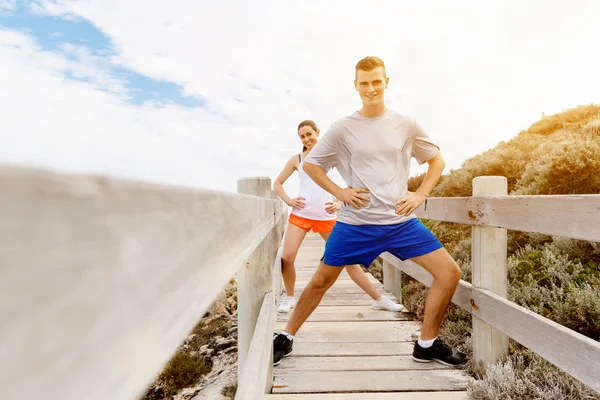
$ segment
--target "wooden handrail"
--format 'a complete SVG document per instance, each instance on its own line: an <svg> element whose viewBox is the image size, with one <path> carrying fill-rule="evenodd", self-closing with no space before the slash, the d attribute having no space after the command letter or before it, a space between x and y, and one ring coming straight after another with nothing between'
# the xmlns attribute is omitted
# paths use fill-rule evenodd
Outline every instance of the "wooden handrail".
<svg viewBox="0 0 600 400"><path fill-rule="evenodd" d="M284 202L249 195L202 190L77 174L69 174L0 165L0 317L2 321L0 332L0 399L24 400L39 397L40 393L48 400L102 399L129 400L139 398L208 309L219 292L258 249L275 257L287 211ZM278 243L275 247L264 247L265 241Z"/></svg>

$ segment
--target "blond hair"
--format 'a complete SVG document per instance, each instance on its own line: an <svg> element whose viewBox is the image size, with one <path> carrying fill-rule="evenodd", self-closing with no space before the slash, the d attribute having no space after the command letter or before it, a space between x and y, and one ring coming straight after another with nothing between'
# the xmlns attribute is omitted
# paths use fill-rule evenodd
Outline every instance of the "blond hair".
<svg viewBox="0 0 600 400"><path fill-rule="evenodd" d="M368 72L373 70L379 67L383 67L384 78L386 75L385 65L383 60L378 57L374 56L368 56L358 61L355 67L356 73L360 70Z"/></svg>

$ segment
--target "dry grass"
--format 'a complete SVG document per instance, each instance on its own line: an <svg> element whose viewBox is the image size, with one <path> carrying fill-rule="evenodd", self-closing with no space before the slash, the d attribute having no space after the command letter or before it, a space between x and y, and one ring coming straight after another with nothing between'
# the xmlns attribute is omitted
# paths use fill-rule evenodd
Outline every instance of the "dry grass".
<svg viewBox="0 0 600 400"><path fill-rule="evenodd" d="M472 195L472 181L476 176L495 175L506 176L508 183L508 192L515 194L516 189L522 194L535 182L536 174L542 174L542 181L534 190L539 194L573 193L579 190L584 190L578 193L600 193L598 177L598 155L600 151L600 105L588 105L573 108L561 113L545 117L509 141L500 143L496 147L465 161L459 169L452 170L444 176L431 195L447 197L468 196ZM424 174L409 179L409 190L416 190L424 178ZM579 181L571 188L556 184L563 181Z"/></svg>
<svg viewBox="0 0 600 400"><path fill-rule="evenodd" d="M539 121L530 126L526 133L532 134L549 135L559 130L564 129L574 131L578 131L590 122L599 118L600 118L600 106L596 105L590 105L584 106L582 105L553 115L544 117Z"/></svg>
<svg viewBox="0 0 600 400"><path fill-rule="evenodd" d="M148 390L142 398L142 400L165 400L170 399L182 389L192 386L198 382L201 377L209 373L212 368L212 362L210 357L205 357L198 354L201 347L211 343L211 340L219 336L226 337L228 336L226 325L228 319L224 317L213 319L202 319L191 332L186 341L168 363L158 377L156 381Z"/></svg>

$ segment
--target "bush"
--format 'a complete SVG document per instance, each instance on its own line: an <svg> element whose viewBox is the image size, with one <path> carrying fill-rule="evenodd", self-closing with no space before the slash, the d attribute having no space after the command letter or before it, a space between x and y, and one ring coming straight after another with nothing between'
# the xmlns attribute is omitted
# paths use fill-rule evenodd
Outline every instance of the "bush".
<svg viewBox="0 0 600 400"><path fill-rule="evenodd" d="M547 160L549 152L561 153L563 143L570 147L572 142L576 143L584 140L591 148L581 153L582 145L570 150L569 155L570 163L581 171L580 164L586 162L576 163L578 154L585 154L586 161L597 160L600 125L600 104L576 107L557 114L545 117L509 141L500 143L494 148L466 160L460 168L452 170L447 174L432 192L432 196L445 197L468 196L472 195L472 180L478 176L495 175L506 176L508 183L508 193L513 193L517 187L524 194L548 194L543 188L553 186L549 176L541 189L528 190L529 184L535 184L536 172L546 173L544 168L554 164ZM585 178L597 172L596 166L588 173L583 167L584 177L576 177L577 172L570 173L566 168L560 169L560 157L556 157L557 174L551 175L566 178L573 175L585 188ZM416 190L426 176L422 174L409 180L409 190ZM527 181L520 182L526 170L529 170ZM576 193L576 188L572 186L573 191L567 191L564 193ZM565 182L563 193L570 183ZM599 188L592 182L588 186ZM592 193L587 191L578 193Z"/></svg>
<svg viewBox="0 0 600 400"><path fill-rule="evenodd" d="M234 384L223 388L222 393L222 395L226 397L231 400L234 400L237 390L237 384Z"/></svg>
<svg viewBox="0 0 600 400"><path fill-rule="evenodd" d="M565 129L578 131L589 123L599 118L600 116L600 106L591 104L593 105L581 105L550 116L546 116L530 126L526 133L544 135L549 135L561 129Z"/></svg>
<svg viewBox="0 0 600 400"><path fill-rule="evenodd" d="M590 389L585 387L567 374L559 370L547 361L528 350L524 350L516 353L510 358L488 367L485 376L479 380L472 380L468 390L469 398L479 400L505 400L509 399L530 400L565 399L599 399L600 397Z"/></svg>
<svg viewBox="0 0 600 400"><path fill-rule="evenodd" d="M508 259L508 272L509 282L508 299L552 320L596 340L600 340L600 286L597 278L599 271L592 272L580 262L571 260L563 252L558 252L553 245L546 245L540 249L534 249L529 246Z"/></svg>
<svg viewBox="0 0 600 400"><path fill-rule="evenodd" d="M539 151L543 156L528 164L516 187L515 194L527 195L542 194L595 194L600 193L600 138L580 135L576 136L572 135L557 143L553 142L543 145Z"/></svg>

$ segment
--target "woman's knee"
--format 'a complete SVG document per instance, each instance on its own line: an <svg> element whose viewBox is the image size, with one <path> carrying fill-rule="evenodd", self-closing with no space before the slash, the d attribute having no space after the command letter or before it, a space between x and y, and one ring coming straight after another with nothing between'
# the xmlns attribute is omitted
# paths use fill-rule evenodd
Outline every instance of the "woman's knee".
<svg viewBox="0 0 600 400"><path fill-rule="evenodd" d="M296 254L285 252L283 252L281 258L282 256L282 262L286 264L292 264L294 263L296 258Z"/></svg>

